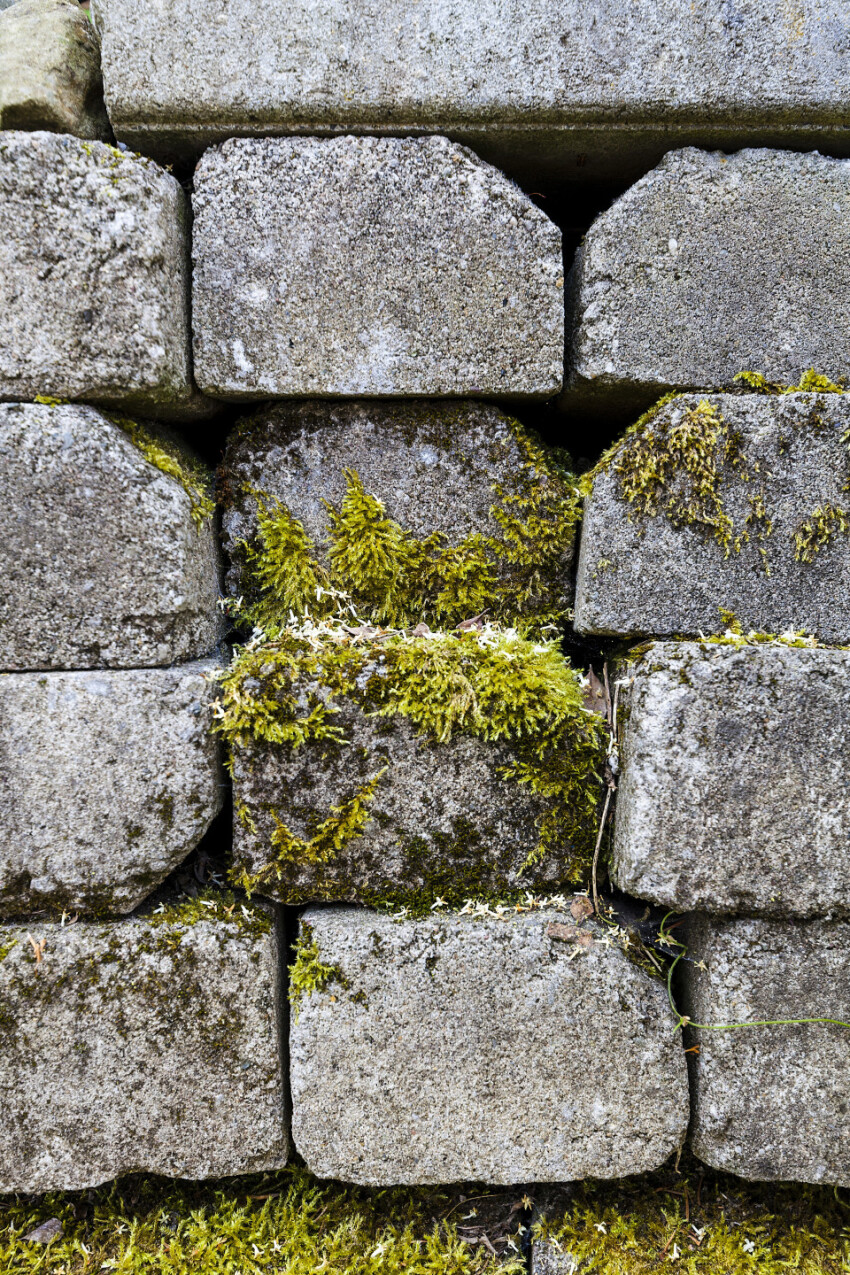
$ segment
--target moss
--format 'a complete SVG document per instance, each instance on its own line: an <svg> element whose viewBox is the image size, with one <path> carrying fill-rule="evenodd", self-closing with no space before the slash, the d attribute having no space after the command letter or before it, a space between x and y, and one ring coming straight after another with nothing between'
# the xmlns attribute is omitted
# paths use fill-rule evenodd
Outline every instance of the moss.
<svg viewBox="0 0 850 1275"><path fill-rule="evenodd" d="M809 564L824 546L837 534L850 534L850 511L832 504L815 507L794 534L795 556L798 561Z"/></svg>
<svg viewBox="0 0 850 1275"><path fill-rule="evenodd" d="M210 478L204 467L181 453L177 447L170 447L164 438L156 437L135 421L123 415L107 414L109 419L126 433L132 442L152 465L179 483L189 499L191 516L196 528L200 529L206 521L211 519L215 511L215 504L210 491Z"/></svg>
<svg viewBox="0 0 850 1275"><path fill-rule="evenodd" d="M350 986L348 981L336 966L323 963L317 941L309 924L302 921L299 935L294 946L295 959L289 967L289 987L288 998L295 1011L296 1022L298 1017L298 1008L303 998L311 994L325 992L333 982L346 989Z"/></svg>
<svg viewBox="0 0 850 1275"><path fill-rule="evenodd" d="M18 940L14 938L5 943L0 943L0 964L4 961L10 953L18 944Z"/></svg>
<svg viewBox="0 0 850 1275"><path fill-rule="evenodd" d="M742 371L735 376L734 381L749 391L767 395L783 395L799 392L826 393L846 393L845 381L834 382L810 368L801 377L798 385L769 382L762 374L749 371Z"/></svg>
<svg viewBox="0 0 850 1275"><path fill-rule="evenodd" d="M252 939L258 939L270 933L274 924L273 915L269 907L239 899L231 891L208 887L194 896L185 896L161 905L155 910L145 914L144 919L154 927L167 927L176 931L187 929L202 921L228 922L232 924L245 936Z"/></svg>

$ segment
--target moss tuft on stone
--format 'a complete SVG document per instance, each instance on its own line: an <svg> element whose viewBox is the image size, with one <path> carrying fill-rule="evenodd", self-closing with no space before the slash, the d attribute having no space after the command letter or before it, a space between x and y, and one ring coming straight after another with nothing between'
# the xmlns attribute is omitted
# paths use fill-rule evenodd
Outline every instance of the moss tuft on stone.
<svg viewBox="0 0 850 1275"><path fill-rule="evenodd" d="M212 497L210 477L201 463L194 461L176 447L170 447L164 437L154 435L131 418L121 415L105 413L111 421L125 432L133 443L152 465L179 483L189 498L191 517L198 530L212 517L215 511L215 503Z"/></svg>

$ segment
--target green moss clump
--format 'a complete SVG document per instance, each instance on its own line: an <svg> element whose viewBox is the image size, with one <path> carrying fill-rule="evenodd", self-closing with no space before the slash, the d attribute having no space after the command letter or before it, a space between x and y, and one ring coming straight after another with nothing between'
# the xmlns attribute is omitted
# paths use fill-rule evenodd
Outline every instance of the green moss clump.
<svg viewBox="0 0 850 1275"><path fill-rule="evenodd" d="M108 418L128 435L131 441L152 465L179 483L189 498L191 518L199 530L205 522L211 519L215 511L215 503L211 494L209 476L200 462L195 462L179 452L177 448L169 448L165 440L154 436L132 419L122 415L108 414Z"/></svg>
<svg viewBox="0 0 850 1275"><path fill-rule="evenodd" d="M14 938L5 943L0 943L0 964L4 961L11 952L18 944L18 940Z"/></svg>
<svg viewBox="0 0 850 1275"><path fill-rule="evenodd" d="M162 904L154 910L144 914L145 921L153 927L165 927L177 933L203 921L230 922L243 934L251 938L260 938L271 932L274 923L270 908L238 899L231 891L208 887L193 896L186 896Z"/></svg>
<svg viewBox="0 0 850 1275"><path fill-rule="evenodd" d="M823 506L817 506L801 524L794 536L796 560L805 563L811 563L819 551L837 534L850 534L850 511L829 503Z"/></svg>
<svg viewBox="0 0 850 1275"><path fill-rule="evenodd" d="M310 925L302 921L301 930L294 946L295 958L289 968L289 1002L294 1007L297 1021L299 1004L304 997L314 992L319 993L327 990L331 983L337 983L343 988L348 988L348 981L337 967L323 963L317 941Z"/></svg>
<svg viewBox="0 0 850 1275"><path fill-rule="evenodd" d="M830 393L846 393L845 381L834 382L814 369L808 369L801 377L798 385L769 382L762 374L744 370L734 377L734 381L752 392L768 395L784 395L799 392Z"/></svg>

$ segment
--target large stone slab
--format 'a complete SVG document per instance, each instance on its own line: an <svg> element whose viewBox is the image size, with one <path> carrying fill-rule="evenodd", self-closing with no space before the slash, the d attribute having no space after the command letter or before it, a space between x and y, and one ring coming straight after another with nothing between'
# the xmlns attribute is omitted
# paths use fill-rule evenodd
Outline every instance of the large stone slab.
<svg viewBox="0 0 850 1275"><path fill-rule="evenodd" d="M0 134L0 221L5 229L0 242L0 400L30 400L43 395L112 405L152 416L177 419L211 411L192 387L189 344L187 209L179 182L152 162L105 145L54 133L11 131Z"/></svg>
<svg viewBox="0 0 850 1275"><path fill-rule="evenodd" d="M683 6L655 0L631 7L612 0L485 1L447 6L423 0L371 0L353 6L338 0L257 4L236 0L223 7L206 0L171 0L164 12L127 0L93 0L102 35L107 101L118 136L151 153L195 152L230 135L334 131L445 132L530 180L637 177L673 146L693 143L734 149L743 144L833 148L847 146L845 97L848 18L841 0L806 0L778 13L771 0L752 0L736 7Z"/></svg>
<svg viewBox="0 0 850 1275"><path fill-rule="evenodd" d="M52 1190L79 1190L128 1173L145 1172L194 1179L277 1168L286 1162L285 1092L280 1049L280 933L270 912L246 911L223 896L219 902L190 902L161 914L113 923L0 927L0 1100L0 1191L37 1193Z"/></svg>
<svg viewBox="0 0 850 1275"><path fill-rule="evenodd" d="M197 844L221 805L223 788L217 744L210 733L210 675L219 665L211 660L161 670L0 674L0 914L14 917L30 912L128 912L144 899Z"/></svg>
<svg viewBox="0 0 850 1275"><path fill-rule="evenodd" d="M294 1143L313 1173L366 1184L432 1183L468 1180L503 1183L616 1177L655 1168L683 1141L689 1114L685 1062L662 983L647 976L593 923L576 924L570 911L540 911L498 919L448 914L421 921L397 921L362 910L312 908L301 919L301 940L328 970L296 1002L290 1029Z"/></svg>
<svg viewBox="0 0 850 1275"><path fill-rule="evenodd" d="M91 20L75 0L22 0L0 18L0 129L41 129L93 139L109 139L111 131L103 99L99 40Z"/></svg>
<svg viewBox="0 0 850 1275"><path fill-rule="evenodd" d="M419 595L419 605L403 618L415 623L439 610L439 623L455 625L487 607L489 615L531 616L543 612L563 612L571 602L570 568L578 507L572 476L520 424L497 409L477 402L335 403L316 401L263 408L241 422L230 438L222 467L223 543L230 560L226 591L252 605L262 600L261 560L254 555L265 548L258 523L258 505L272 513L280 502L303 525L317 562L327 571L334 548L342 542L327 504L338 514L352 494L352 475L384 508L367 522L378 530L383 518L393 520L409 536L421 542L438 540L428 554L437 576L427 588L421 562L412 567L400 584L408 595ZM341 572L336 585L353 594L363 612L375 607L377 594L369 598L350 576ZM466 559L468 580L456 600L445 596L449 576L458 574L459 559ZM313 613L321 609L321 598L308 600Z"/></svg>
<svg viewBox="0 0 850 1275"><path fill-rule="evenodd" d="M662 642L653 646L628 670L635 680L628 693L614 836L612 875L621 890L675 910L804 917L832 914L850 915L850 811L845 778L850 758L850 652L771 645L736 646Z"/></svg>
<svg viewBox="0 0 850 1275"><path fill-rule="evenodd" d="M170 438L148 427L117 423L93 408L72 405L0 404L0 571L4 584L0 605L0 670L19 670L149 666L200 657L212 651L218 638L218 559L211 505L203 469Z"/></svg>
<svg viewBox="0 0 850 1275"><path fill-rule="evenodd" d="M564 405L606 412L644 407L669 389L724 389L742 369L764 374L769 380L792 384L811 366L834 379L850 374L850 325L846 302L850 286L850 237L846 216L850 190L850 161L774 150L745 150L733 155L689 149L672 152L595 221L579 248L568 283L568 325L570 332Z"/></svg>
<svg viewBox="0 0 850 1275"><path fill-rule="evenodd" d="M205 392L232 399L320 395L424 395L545 398L560 390L563 371L563 268L560 231L518 188L474 154L443 139L337 138L230 140L206 152L196 169L193 202L193 324L196 377Z"/></svg>
<svg viewBox="0 0 850 1275"><path fill-rule="evenodd" d="M773 633L806 630L833 644L850 642L850 548L847 483L850 479L850 457L844 437L850 427L850 398L838 394L794 393L786 395L687 395L674 399L645 424L626 434L596 472L585 508L576 590L576 626L581 632L625 636L693 635L723 631L729 622L721 612L732 611L744 628Z"/></svg>
<svg viewBox="0 0 850 1275"><path fill-rule="evenodd" d="M850 1080L847 1068L848 1027L820 1023L713 1031L690 1029L699 1053L690 1055L693 1102L691 1141L695 1153L708 1164L756 1180L785 1180L850 1185ZM754 919L727 921L696 918L688 925L688 956L683 975L683 1009L695 1022L711 1025L745 1021L828 1017L850 1022L850 926L842 922L818 921L807 925Z"/></svg>

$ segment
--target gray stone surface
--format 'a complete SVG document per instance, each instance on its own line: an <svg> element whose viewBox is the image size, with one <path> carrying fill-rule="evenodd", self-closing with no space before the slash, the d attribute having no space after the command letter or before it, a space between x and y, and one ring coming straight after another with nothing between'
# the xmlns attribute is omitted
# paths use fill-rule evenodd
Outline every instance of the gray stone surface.
<svg viewBox="0 0 850 1275"><path fill-rule="evenodd" d="M850 461L844 436L850 427L850 397L832 394L792 394L780 397L708 395L724 424L714 446L722 507L732 520L732 541L748 533L738 552L732 544L728 557L709 526L683 521L679 527L662 510L672 496L696 508L692 488L680 464L659 497L660 514L648 518L624 498L616 461L597 476L585 508L576 589L575 625L581 632L621 635L693 635L723 631L727 627L720 608L733 612L744 628L773 633L803 629L830 643L850 643L850 537L838 532L807 562L798 560L796 537L816 509L830 505L846 510ZM664 443L704 398L690 394L669 404L645 429ZM743 453L750 480L725 455L727 440ZM753 500L761 495L771 527L753 518Z"/></svg>
<svg viewBox="0 0 850 1275"><path fill-rule="evenodd" d="M578 251L567 285L568 345L564 405L605 412L646 406L670 388L723 389L741 369L757 372L791 385L811 366L834 379L850 374L850 320L846 300L850 286L850 161L774 150L745 150L733 155L686 149L672 153L595 220Z"/></svg>
<svg viewBox="0 0 850 1275"><path fill-rule="evenodd" d="M102 30L107 101L118 136L150 152L199 151L210 143L238 133L435 130L453 135L499 164L539 182L541 176L576 179L637 177L673 146L692 143L733 149L743 144L846 148L846 65L850 24L843 0L806 0L778 8L771 0L707 6L648 0L638 6L610 0L477 0L455 5L428 0L288 1L257 6L254 0L231 0L225 7L206 0L170 0L167 22L158 9L132 0L95 0L94 10Z"/></svg>
<svg viewBox="0 0 850 1275"><path fill-rule="evenodd" d="M338 403L317 401L264 408L245 420L230 437L222 471L225 476L222 539L228 559L227 593L251 596L251 582L245 569L244 545L257 534L256 494L265 493L266 504L279 499L302 523L325 564L330 521L324 500L339 508L346 493L345 469L356 471L365 489L384 503L386 514L421 539L438 531L450 547L477 533L498 539L502 530L490 510L500 504L500 492L527 492L528 455L516 437L519 424L494 407L474 402ZM571 603L570 569L573 542L571 537L558 558L546 563L537 555L532 567L522 570L504 563L502 580L530 579L532 571L542 578L550 605L562 610ZM555 490L537 465L541 491ZM556 490L567 490L559 480Z"/></svg>
<svg viewBox="0 0 850 1275"><path fill-rule="evenodd" d="M850 766L850 652L770 645L735 647L694 643L657 643L630 668L635 681L628 694L614 835L613 876L621 890L671 909L797 917L850 913L850 810L845 777Z"/></svg>
<svg viewBox="0 0 850 1275"><path fill-rule="evenodd" d="M218 640L218 555L212 518L195 525L190 497L180 482L149 462L123 429L94 408L70 405L0 404L0 574L4 582L0 605L0 670L23 670L164 665L209 654Z"/></svg>
<svg viewBox="0 0 850 1275"><path fill-rule="evenodd" d="M157 417L178 419L212 411L191 385L189 338L187 218L186 200L176 179L152 162L97 142L46 132L8 131L0 134L0 221L5 229L0 242L0 400L26 400L41 395L107 404Z"/></svg>
<svg viewBox="0 0 850 1275"><path fill-rule="evenodd" d="M691 1144L696 1155L710 1165L755 1180L802 1181L850 1186L850 1080L847 1067L848 1026L809 1024L719 1031L690 1030L691 1043L700 1049L690 1056L693 1105ZM684 964L683 1009L695 1022L710 1024L823 1016L850 1022L850 926L841 922L814 922L807 925L753 919L729 921L694 918L686 934L690 960Z"/></svg>
<svg viewBox="0 0 850 1275"><path fill-rule="evenodd" d="M193 252L193 330L197 382L206 392L230 399L321 395L425 395L546 398L560 390L563 373L563 269L560 232L524 193L474 154L443 139L337 138L230 140L204 153L195 173Z"/></svg>
<svg viewBox="0 0 850 1275"><path fill-rule="evenodd" d="M112 923L0 927L0 1102L0 1192L79 1190L131 1172L150 1172L191 1179L277 1168L286 1162L288 1150L280 1043L280 934L269 915L242 916L238 907L229 920L221 907L196 909L210 918L194 921L190 911Z"/></svg>
<svg viewBox="0 0 850 1275"><path fill-rule="evenodd" d="M336 967L339 977L299 1000L290 1028L294 1145L317 1176L378 1185L469 1180L498 1183L616 1177L657 1167L684 1139L688 1119L687 1070L662 983L646 976L590 922L578 928L570 912L540 911L499 920L447 915L403 923L363 910L313 908L303 915L324 963Z"/></svg>
<svg viewBox="0 0 850 1275"><path fill-rule="evenodd" d="M197 844L221 805L223 788L217 743L209 732L212 689L206 677L219 665L213 660L160 670L0 674L0 914L15 917L31 912L129 911L142 901Z"/></svg>
<svg viewBox="0 0 850 1275"><path fill-rule="evenodd" d="M532 1245L531 1262L531 1275L576 1275L577 1268L575 1261L569 1252L556 1249L552 1243L541 1240L535 1240Z"/></svg>
<svg viewBox="0 0 850 1275"><path fill-rule="evenodd" d="M43 129L88 138L109 139L111 131L103 99L99 40L89 17L74 0L22 0L0 18L0 129Z"/></svg>

